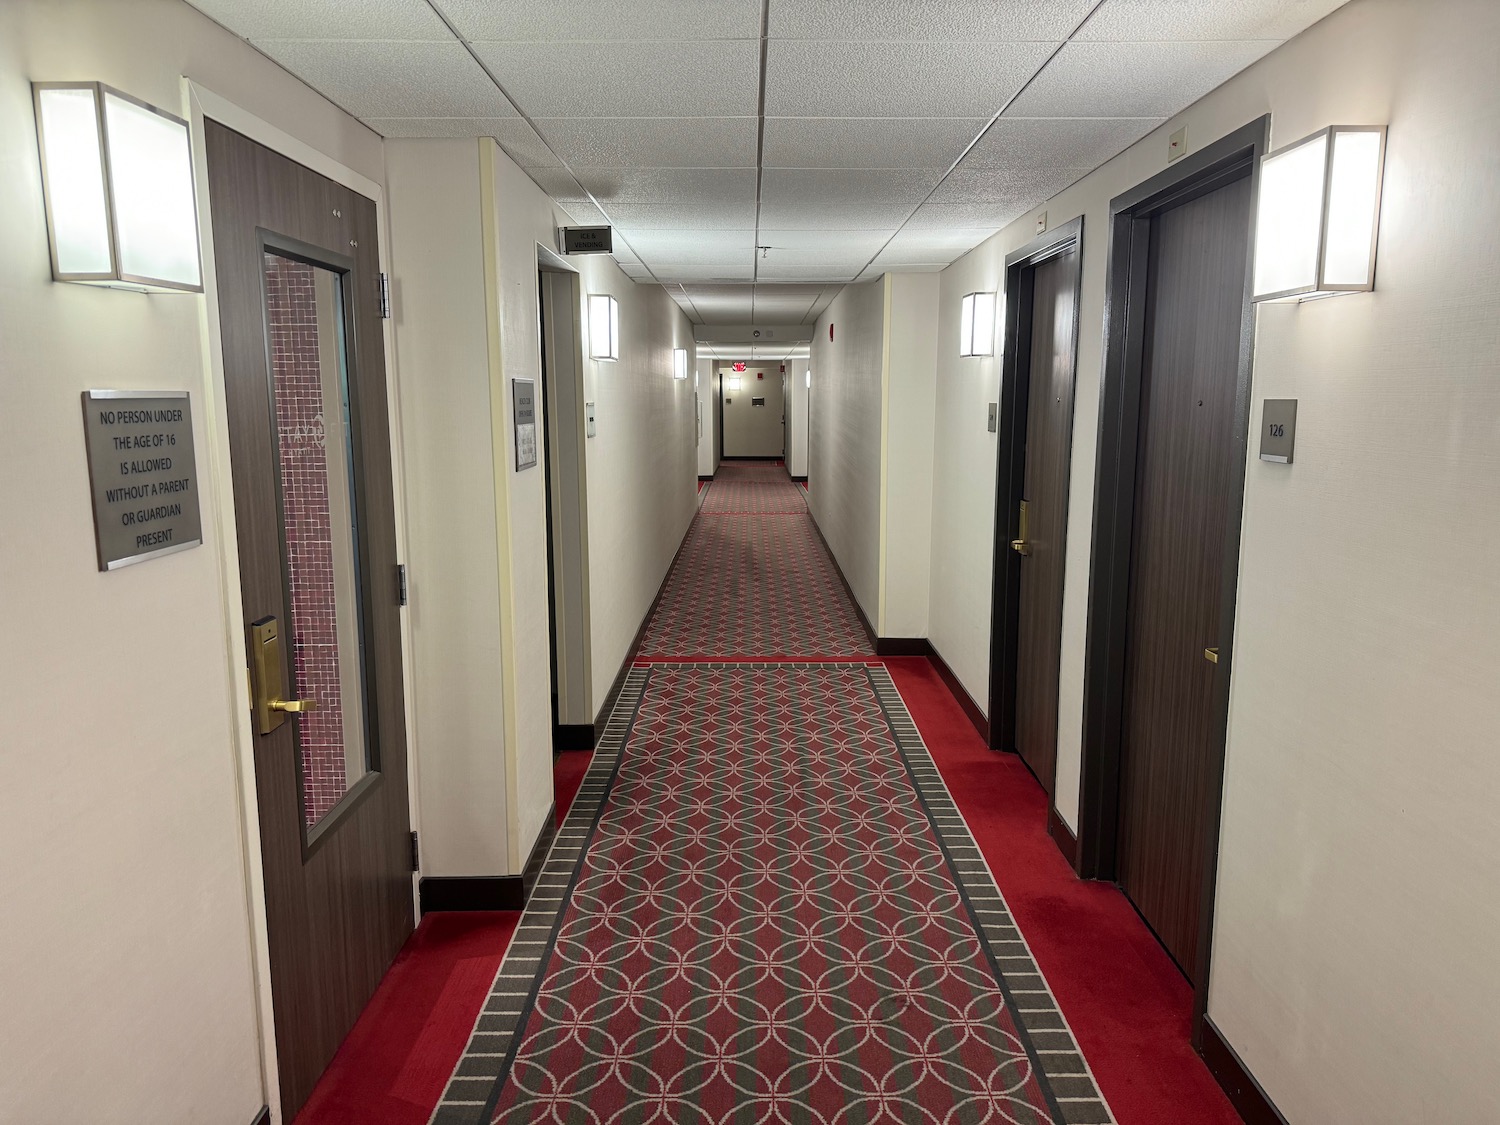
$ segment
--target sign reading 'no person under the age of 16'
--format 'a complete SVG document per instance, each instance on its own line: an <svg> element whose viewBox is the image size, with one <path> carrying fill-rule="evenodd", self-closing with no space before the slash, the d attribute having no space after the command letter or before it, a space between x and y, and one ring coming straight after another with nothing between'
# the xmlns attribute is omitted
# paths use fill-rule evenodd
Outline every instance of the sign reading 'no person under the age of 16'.
<svg viewBox="0 0 1500 1125"><path fill-rule="evenodd" d="M133 392L95 390L83 392L82 401L100 571L114 570L164 554L180 551L201 544L200 510L189 395L183 391Z"/></svg>

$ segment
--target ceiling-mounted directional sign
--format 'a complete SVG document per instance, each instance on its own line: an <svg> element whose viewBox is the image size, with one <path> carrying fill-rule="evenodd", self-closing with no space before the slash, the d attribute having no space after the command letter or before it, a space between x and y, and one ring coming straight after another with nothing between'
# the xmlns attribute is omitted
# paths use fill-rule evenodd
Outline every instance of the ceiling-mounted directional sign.
<svg viewBox="0 0 1500 1125"><path fill-rule="evenodd" d="M563 251L565 255L586 254L612 254L612 227L607 226L565 227L561 228Z"/></svg>

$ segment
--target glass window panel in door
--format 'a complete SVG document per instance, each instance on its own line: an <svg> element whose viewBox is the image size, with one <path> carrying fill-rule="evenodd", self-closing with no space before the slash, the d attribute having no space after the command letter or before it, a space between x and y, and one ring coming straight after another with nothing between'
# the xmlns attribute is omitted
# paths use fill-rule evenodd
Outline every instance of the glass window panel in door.
<svg viewBox="0 0 1500 1125"><path fill-rule="evenodd" d="M369 769L367 701L354 447L342 274L270 252L264 254L266 305L290 636L290 673L294 698L315 701L315 710L296 716L304 821L311 831Z"/></svg>

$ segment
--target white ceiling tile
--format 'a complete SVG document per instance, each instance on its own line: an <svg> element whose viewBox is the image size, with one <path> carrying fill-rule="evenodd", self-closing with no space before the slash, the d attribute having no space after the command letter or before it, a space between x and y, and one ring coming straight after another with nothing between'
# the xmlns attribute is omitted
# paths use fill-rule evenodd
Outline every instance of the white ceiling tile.
<svg viewBox="0 0 1500 1125"><path fill-rule="evenodd" d="M879 40L946 39L965 41L1062 41L1079 24L1096 0L924 0L919 4L909 0L770 0L770 33L773 38Z"/></svg>
<svg viewBox="0 0 1500 1125"><path fill-rule="evenodd" d="M1111 43L1093 42L1068 44L1006 112L1018 117L1169 117L1215 88L1278 45L1271 41L1233 41L1205 43Z"/></svg>
<svg viewBox="0 0 1500 1125"><path fill-rule="evenodd" d="M748 260L755 247L755 234L753 230L725 231L679 230L624 230L625 236L640 258L654 265L657 259L677 263L711 263L722 257L732 260L741 255Z"/></svg>
<svg viewBox="0 0 1500 1125"><path fill-rule="evenodd" d="M433 117L514 117L515 111L460 43L261 39L254 45L353 115L364 118Z"/></svg>
<svg viewBox="0 0 1500 1125"><path fill-rule="evenodd" d="M894 228L878 229L775 229L762 225L758 237L758 245L772 247L766 257L773 259L786 252L829 252L835 254L863 254L866 258L875 252L896 232Z"/></svg>
<svg viewBox="0 0 1500 1125"><path fill-rule="evenodd" d="M749 281L753 278L753 266L747 253L742 263L726 261L710 266L699 263L676 263L668 261L652 261L652 268L658 278L665 283L679 282L683 283L704 282Z"/></svg>
<svg viewBox="0 0 1500 1125"><path fill-rule="evenodd" d="M619 41L758 38L761 9L760 0L570 0L566 3L539 3L535 0L441 0L442 8L463 36L471 40L545 41L554 40L609 41Z"/></svg>
<svg viewBox="0 0 1500 1125"><path fill-rule="evenodd" d="M780 229L897 229L912 212L916 203L839 201L814 202L793 198L783 202L767 202L762 204L761 221L763 225Z"/></svg>
<svg viewBox="0 0 1500 1125"><path fill-rule="evenodd" d="M959 227L1003 227L1028 211L1030 206L1015 206L1005 203L978 202L974 203L929 203L919 207L906 226L906 230L941 229Z"/></svg>
<svg viewBox="0 0 1500 1125"><path fill-rule="evenodd" d="M1008 113L994 123L964 159L964 167L1021 167L1054 164L1076 168L1097 168L1158 126L1164 119L1156 117L1088 119L1056 118L1019 118Z"/></svg>
<svg viewBox="0 0 1500 1125"><path fill-rule="evenodd" d="M757 176L754 168L595 168L574 166L574 170L580 181L605 203L666 205L688 203L701 205L720 204L747 204L753 206L756 194Z"/></svg>
<svg viewBox="0 0 1500 1125"><path fill-rule="evenodd" d="M350 40L359 39L452 41L451 33L425 0L378 0L352 5L346 0L188 0L195 7L243 39L309 39Z"/></svg>
<svg viewBox="0 0 1500 1125"><path fill-rule="evenodd" d="M611 219L621 227L642 230L692 229L697 230L753 229L755 224L755 210L753 201L738 205L680 203L669 205L625 204L609 201L604 204Z"/></svg>
<svg viewBox="0 0 1500 1125"><path fill-rule="evenodd" d="M759 47L753 42L640 42L627 44L611 41L559 43L474 42L473 47L519 106L531 117L568 118L629 117L721 117L754 115L758 109Z"/></svg>
<svg viewBox="0 0 1500 1125"><path fill-rule="evenodd" d="M952 264L952 260L937 262L923 262L909 261L899 257L886 259L878 259L854 281L866 281L875 279L886 273L940 273Z"/></svg>
<svg viewBox="0 0 1500 1125"><path fill-rule="evenodd" d="M804 201L810 204L851 203L907 203L913 205L923 200L942 177L943 169L766 169L762 179L762 203L794 203ZM783 224L766 222L763 215L762 225L774 229ZM800 229L804 224L792 224Z"/></svg>
<svg viewBox="0 0 1500 1125"><path fill-rule="evenodd" d="M914 259L930 262L952 257L967 251L993 235L1000 228L994 227L929 229L917 230L910 229L899 232L882 252L880 256L901 255L912 256L927 253L927 258Z"/></svg>
<svg viewBox="0 0 1500 1125"><path fill-rule="evenodd" d="M572 202L586 199L586 194L577 184L574 179L565 169L529 167L523 163L523 168L545 193L559 202Z"/></svg>
<svg viewBox="0 0 1500 1125"><path fill-rule="evenodd" d="M604 118L592 120L565 118L534 119L540 132L570 166L628 166L658 168L755 168L757 122L754 117L686 118Z"/></svg>
<svg viewBox="0 0 1500 1125"><path fill-rule="evenodd" d="M1019 90L1054 49L1056 43L1010 43L986 45L981 55L970 42L863 42L772 41L768 51L766 113L771 116L800 117L991 117Z"/></svg>
<svg viewBox="0 0 1500 1125"><path fill-rule="evenodd" d="M758 259L757 275L762 278L816 277L848 277L859 271L881 247L878 243L863 251L791 251L773 252Z"/></svg>
<svg viewBox="0 0 1500 1125"><path fill-rule="evenodd" d="M774 263L762 263L758 276L765 279L808 280L816 280L832 283L848 282L864 264L864 259L857 264L843 268L833 268L809 264L787 265L778 266Z"/></svg>
<svg viewBox="0 0 1500 1125"><path fill-rule="evenodd" d="M1082 40L1141 41L1193 40L1283 40L1291 38L1343 5L1347 0L1238 0L1231 4L1202 0L1164 2L1160 0L1106 0L1076 37Z"/></svg>
<svg viewBox="0 0 1500 1125"><path fill-rule="evenodd" d="M1023 211L1055 194L1088 174L1092 169L1032 165L1013 168L972 168L962 165L950 174L936 190L928 202L935 203L988 203L1010 206Z"/></svg>
<svg viewBox="0 0 1500 1125"><path fill-rule="evenodd" d="M766 167L807 168L948 168L985 126L989 118L772 118L766 120L764 159Z"/></svg>
<svg viewBox="0 0 1500 1125"><path fill-rule="evenodd" d="M573 222L583 225L605 225L607 221L603 213L593 204L586 201L565 201L558 204Z"/></svg>

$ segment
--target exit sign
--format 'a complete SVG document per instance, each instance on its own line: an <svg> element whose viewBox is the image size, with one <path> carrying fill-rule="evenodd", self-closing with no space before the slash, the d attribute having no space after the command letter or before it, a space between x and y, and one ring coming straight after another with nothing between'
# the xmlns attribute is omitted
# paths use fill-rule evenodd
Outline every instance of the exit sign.
<svg viewBox="0 0 1500 1125"><path fill-rule="evenodd" d="M747 370L747 364L744 362L738 362L738 361L733 364L733 370L736 372L743 372Z"/></svg>

